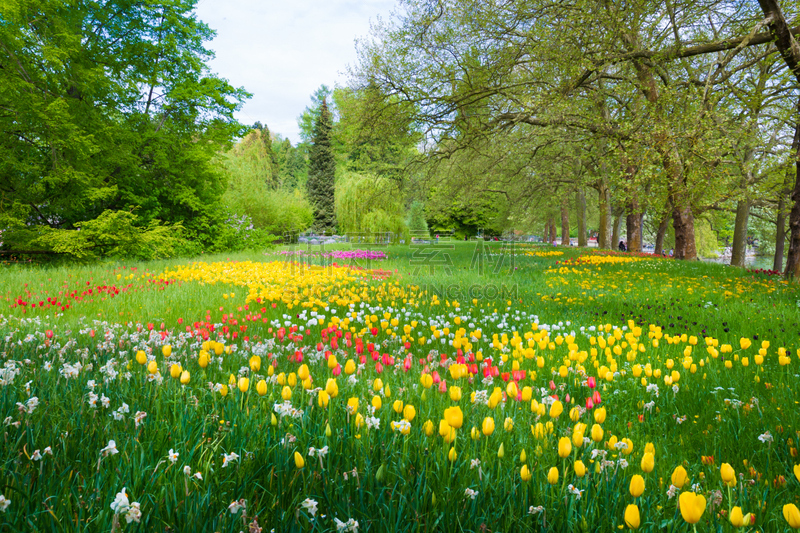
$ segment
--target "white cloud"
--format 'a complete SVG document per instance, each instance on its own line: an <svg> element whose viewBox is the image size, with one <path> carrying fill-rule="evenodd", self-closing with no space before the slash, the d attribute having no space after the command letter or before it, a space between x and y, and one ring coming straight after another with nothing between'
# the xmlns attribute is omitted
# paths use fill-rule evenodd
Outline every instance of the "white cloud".
<svg viewBox="0 0 800 533"><path fill-rule="evenodd" d="M356 60L355 39L368 35L370 21L378 17L387 18L394 7L394 0L286 0L282 1L234 0L200 0L196 16L217 32L217 37L205 46L215 51L216 57L210 63L211 70L238 87L243 87L253 95L236 117L243 123L252 124L258 121L267 124L271 131L282 134L294 143L299 141L297 118L310 103L310 95L322 84L330 86L346 83L345 69Z"/></svg>

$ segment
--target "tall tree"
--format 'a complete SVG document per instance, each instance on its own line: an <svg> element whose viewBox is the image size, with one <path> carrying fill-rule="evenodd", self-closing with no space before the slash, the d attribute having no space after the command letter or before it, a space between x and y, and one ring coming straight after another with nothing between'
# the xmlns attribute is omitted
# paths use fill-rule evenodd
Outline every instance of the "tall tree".
<svg viewBox="0 0 800 533"><path fill-rule="evenodd" d="M194 15L195 0L156 0L145 2L130 0L90 0L70 4L56 0L22 0L3 4L0 28L0 203L0 228L10 228L6 242L25 250L45 233L71 232L83 222L99 219L102 213L137 210L139 224L144 225L157 218L202 227L224 189L224 179L212 162L215 152L245 130L232 116L248 93L209 73L206 63L213 54L203 46L215 33Z"/></svg>
<svg viewBox="0 0 800 533"><path fill-rule="evenodd" d="M314 229L319 232L334 233L336 229L335 202L335 180L336 164L331 142L332 119L327 103L327 99L323 97L320 108L320 112L314 124L311 149L309 155L309 173L307 187L309 199L314 207Z"/></svg>

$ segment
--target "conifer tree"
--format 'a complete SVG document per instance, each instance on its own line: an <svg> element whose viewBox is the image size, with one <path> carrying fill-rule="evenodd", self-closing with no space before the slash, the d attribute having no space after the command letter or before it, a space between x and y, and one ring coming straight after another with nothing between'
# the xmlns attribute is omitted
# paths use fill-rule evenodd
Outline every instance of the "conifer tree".
<svg viewBox="0 0 800 533"><path fill-rule="evenodd" d="M307 186L308 196L314 208L314 229L318 232L334 233L336 229L335 206L335 161L331 143L332 118L325 99L323 98L320 114L314 125L312 143L309 155L309 169Z"/></svg>

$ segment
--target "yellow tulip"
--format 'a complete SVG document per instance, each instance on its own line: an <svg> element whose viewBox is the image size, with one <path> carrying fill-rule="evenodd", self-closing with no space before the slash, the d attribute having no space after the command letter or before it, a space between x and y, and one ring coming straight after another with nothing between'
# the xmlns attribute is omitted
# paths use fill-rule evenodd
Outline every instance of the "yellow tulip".
<svg viewBox="0 0 800 533"><path fill-rule="evenodd" d="M373 390L376 392L380 391L383 387L383 383L381 379L380 378L376 378L373 383Z"/></svg>
<svg viewBox="0 0 800 533"><path fill-rule="evenodd" d="M359 399L356 397L352 397L348 399L347 404L348 410L349 410L351 414L353 414L357 413L359 405Z"/></svg>
<svg viewBox="0 0 800 533"><path fill-rule="evenodd" d="M560 401L556 400L551 406L549 412L549 416L552 418L557 418L563 411L563 405Z"/></svg>
<svg viewBox="0 0 800 533"><path fill-rule="evenodd" d="M604 431L599 424L595 423L592 427L591 433L591 437L594 442L599 442L603 441Z"/></svg>
<svg viewBox="0 0 800 533"><path fill-rule="evenodd" d="M594 411L594 418L596 423L600 424L604 423L605 420L607 415L605 407L600 407Z"/></svg>
<svg viewBox="0 0 800 533"><path fill-rule="evenodd" d="M136 361L141 365L145 365L147 362L147 357L145 352L141 350L138 350L136 354Z"/></svg>
<svg viewBox="0 0 800 533"><path fill-rule="evenodd" d="M294 454L294 458L295 464L297 469L301 469L305 466L305 462L303 457L302 456L299 452L295 452Z"/></svg>
<svg viewBox="0 0 800 533"><path fill-rule="evenodd" d="M730 487L734 487L737 485L736 474L734 470L731 465L727 463L723 463L720 468L720 474L722 479L724 483Z"/></svg>
<svg viewBox="0 0 800 533"><path fill-rule="evenodd" d="M695 524L699 521L703 514L706 506L706 500L703 495L699 495L693 492L684 492L680 494L679 501L680 512L684 520L688 523Z"/></svg>
<svg viewBox="0 0 800 533"><path fill-rule="evenodd" d="M632 441L628 438L623 438L621 442L625 443L627 446L623 449L623 453L626 455L630 455L633 451L634 447Z"/></svg>
<svg viewBox="0 0 800 533"><path fill-rule="evenodd" d="M329 404L330 397L326 391L322 390L323 391L319 391L317 401L318 399L318 405L323 408L327 408ZM259 383L259 387L260 386L263 381Z"/></svg>
<svg viewBox="0 0 800 533"><path fill-rule="evenodd" d="M530 480L532 477L532 473L531 473L527 464L524 464L521 468L520 473L521 479L526 482Z"/></svg>
<svg viewBox="0 0 800 533"><path fill-rule="evenodd" d="M450 443L455 440L456 436L456 429L449 425L448 420L442 419L439 424L439 434L445 442Z"/></svg>
<svg viewBox="0 0 800 533"><path fill-rule="evenodd" d="M648 473L652 472L654 468L654 455L650 452L645 452L642 458L641 463L641 468L643 472Z"/></svg>
<svg viewBox="0 0 800 533"><path fill-rule="evenodd" d="M788 524L794 529L800 528L800 511L795 504L787 504L783 506L783 515Z"/></svg>
<svg viewBox="0 0 800 533"><path fill-rule="evenodd" d="M631 479L629 487L629 491L631 495L635 498L641 496L644 491L645 486L645 482L644 478L640 475L636 474Z"/></svg>
<svg viewBox="0 0 800 533"><path fill-rule="evenodd" d="M688 480L688 476L686 471L683 466L679 465L680 466L676 467L671 476L671 483L680 489L685 485Z"/></svg>
<svg viewBox="0 0 800 533"><path fill-rule="evenodd" d="M640 525L640 513L637 505L633 504L629 504L626 508L624 514L624 518L625 524L628 528L633 529L637 529Z"/></svg>
<svg viewBox="0 0 800 533"><path fill-rule="evenodd" d="M495 429L495 423L492 417L486 417L483 421L481 430L484 436L491 436Z"/></svg>
<svg viewBox="0 0 800 533"><path fill-rule="evenodd" d="M455 448L453 447L451 447L449 452L448 454L448 458L450 462L454 462L457 458L457 454Z"/></svg>
<svg viewBox="0 0 800 533"><path fill-rule="evenodd" d="M573 422L577 422L579 420L580 416L580 407L576 406L575 406L570 409L569 414L570 418Z"/></svg>
<svg viewBox="0 0 800 533"><path fill-rule="evenodd" d="M558 482L559 476L558 468L556 467L551 467L547 475L548 482L552 485L554 485Z"/></svg>
<svg viewBox="0 0 800 533"><path fill-rule="evenodd" d="M168 357L172 354L172 349L171 345L166 345L162 346L162 353L164 357Z"/></svg>
<svg viewBox="0 0 800 533"><path fill-rule="evenodd" d="M580 460L576 460L573 467L575 473L577 477L581 478L584 477L587 471L586 467L582 461Z"/></svg>
<svg viewBox="0 0 800 533"><path fill-rule="evenodd" d="M299 368L297 372L298 377L301 381L305 381L309 377L310 373L309 369L307 365L308 364L302 364ZM260 365L260 359L259 361L259 367ZM252 365L252 361L251 359L251 363Z"/></svg>
<svg viewBox="0 0 800 533"><path fill-rule="evenodd" d="M520 454L520 462L522 463L526 463L527 459L527 455L525 449L523 449Z"/></svg>
<svg viewBox="0 0 800 533"><path fill-rule="evenodd" d="M335 378L329 378L326 383L325 390L330 397L334 398L338 396L339 389L338 388L338 384Z"/></svg>
<svg viewBox="0 0 800 533"><path fill-rule="evenodd" d="M463 414L461 408L458 406L454 406L449 408L445 409L444 415L447 422L452 428L458 429L462 427L463 423Z"/></svg>
<svg viewBox="0 0 800 533"><path fill-rule="evenodd" d="M743 524L743 514L741 509L739 506L735 506L731 511L729 519L731 524L735 527L741 527Z"/></svg>
<svg viewBox="0 0 800 533"><path fill-rule="evenodd" d="M798 481L800 481L800 464L796 464L798 465L794 465L793 470L794 474Z"/></svg>
<svg viewBox="0 0 800 533"><path fill-rule="evenodd" d="M507 432L511 432L513 429L514 424L513 420L509 417L507 417L504 422L504 430Z"/></svg>
<svg viewBox="0 0 800 533"><path fill-rule="evenodd" d="M184 385L189 383L190 379L190 372L183 370L180 376L180 383Z"/></svg>
<svg viewBox="0 0 800 533"><path fill-rule="evenodd" d="M182 369L180 364L175 363L170 366L170 373L173 378L179 378L182 372Z"/></svg>
<svg viewBox="0 0 800 533"><path fill-rule="evenodd" d="M222 397L226 397L228 393L228 386L223 384L220 388L220 394Z"/></svg>
<svg viewBox="0 0 800 533"><path fill-rule="evenodd" d="M281 395L284 401L288 401L291 400L292 395L292 391L290 387L287 385L282 388Z"/></svg>
<svg viewBox="0 0 800 533"><path fill-rule="evenodd" d="M261 359L259 356L255 355L250 358L249 363L250 368L253 372L257 372L260 370L261 366ZM300 379L304 379L306 378L302 378ZM306 369L307 371L307 366Z"/></svg>
<svg viewBox="0 0 800 533"><path fill-rule="evenodd" d="M564 458L568 457L572 450L572 445L570 439L567 437L563 437L559 439L558 448L558 453L559 457Z"/></svg>
<svg viewBox="0 0 800 533"><path fill-rule="evenodd" d="M457 402L461 399L462 395L462 391L460 387L456 386L451 386L449 389L449 394L452 401Z"/></svg>
<svg viewBox="0 0 800 533"><path fill-rule="evenodd" d="M515 381L510 381L506 388L506 392L509 400L516 399L519 393L517 385Z"/></svg>
<svg viewBox="0 0 800 533"><path fill-rule="evenodd" d="M198 364L200 367L204 369L208 367L209 361L209 356L206 352L201 351L198 358Z"/></svg>
<svg viewBox="0 0 800 533"><path fill-rule="evenodd" d="M338 366L338 362L335 355L332 354L328 356L327 361L327 365L330 370L334 369Z"/></svg>
<svg viewBox="0 0 800 533"><path fill-rule="evenodd" d="M348 359L346 363L344 369L346 374L349 375L353 374L356 370L356 366L354 361L352 359Z"/></svg>
<svg viewBox="0 0 800 533"><path fill-rule="evenodd" d="M401 400L397 400L393 403L392 407L394 411L398 414L402 413L404 405L402 401Z"/></svg>
<svg viewBox="0 0 800 533"><path fill-rule="evenodd" d="M373 407L377 410L381 408L382 404L382 400L380 396L376 395L372 397L371 403Z"/></svg>
<svg viewBox="0 0 800 533"><path fill-rule="evenodd" d="M256 389L259 396L264 396L267 392L267 385L266 381L262 379L257 384ZM325 391L320 391L323 392Z"/></svg>
<svg viewBox="0 0 800 533"><path fill-rule="evenodd" d="M434 425L432 421L431 420L427 420L423 425L423 429L425 433L428 437L432 436L434 432Z"/></svg>
<svg viewBox="0 0 800 533"><path fill-rule="evenodd" d="M472 440L476 441L480 439L481 433L481 432L477 427L473 426L470 433Z"/></svg>
<svg viewBox="0 0 800 533"><path fill-rule="evenodd" d="M403 409L403 416L408 422L412 422L414 419L416 415L416 410L414 406L409 404L410 405L406 405Z"/></svg>
<svg viewBox="0 0 800 533"><path fill-rule="evenodd" d="M155 360L152 360L148 363L147 368L149 373L152 374L156 374L158 370L158 366Z"/></svg>

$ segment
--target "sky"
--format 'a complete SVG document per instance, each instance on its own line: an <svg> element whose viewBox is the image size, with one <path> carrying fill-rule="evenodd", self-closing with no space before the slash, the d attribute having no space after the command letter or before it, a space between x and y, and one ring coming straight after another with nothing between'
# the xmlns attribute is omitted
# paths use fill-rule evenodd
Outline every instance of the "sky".
<svg viewBox="0 0 800 533"><path fill-rule="evenodd" d="M369 35L370 22L380 17L388 20L396 0L200 0L197 7L197 17L217 32L216 38L206 45L217 55L209 64L211 71L226 79L235 87L242 87L253 95L235 117L244 124L251 125L258 121L268 126L271 132L278 133L296 143L300 140L297 119L306 107L311 104L311 96L322 83L330 87L347 84L346 68L356 61L355 39Z"/></svg>

